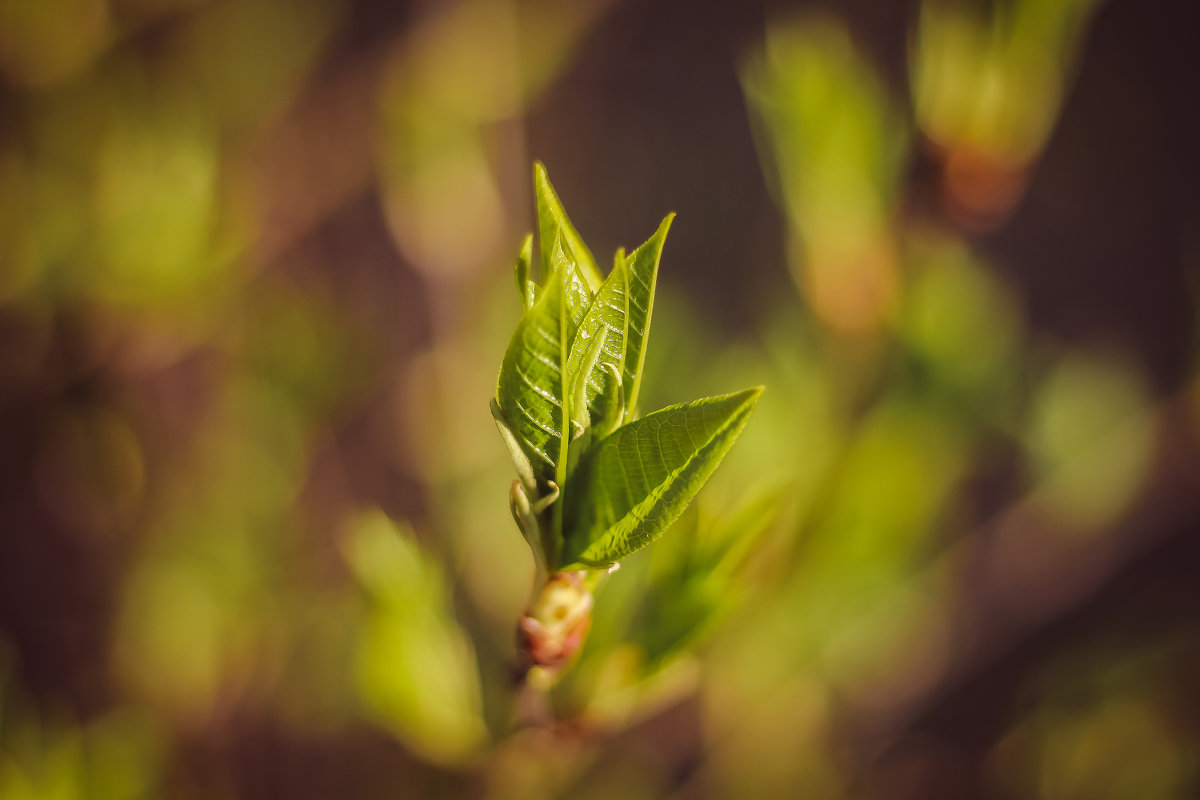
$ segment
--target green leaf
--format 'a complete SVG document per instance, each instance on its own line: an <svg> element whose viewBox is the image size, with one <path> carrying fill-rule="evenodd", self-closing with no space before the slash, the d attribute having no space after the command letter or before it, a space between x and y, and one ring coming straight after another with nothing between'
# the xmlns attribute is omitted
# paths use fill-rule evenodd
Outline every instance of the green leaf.
<svg viewBox="0 0 1200 800"><path fill-rule="evenodd" d="M597 416L593 421L593 427L598 437L607 436L623 422L625 409L623 395L623 388L620 372L613 365L603 365L605 371L604 392L596 397L594 405Z"/></svg>
<svg viewBox="0 0 1200 800"><path fill-rule="evenodd" d="M625 425L595 445L593 451L581 462L567 489L563 517L566 567L604 567L620 560L656 539L679 515L706 482L744 427L761 391L760 387L665 408Z"/></svg>
<svg viewBox="0 0 1200 800"><path fill-rule="evenodd" d="M538 484L546 490L551 482L563 483L569 437L561 435L570 418L570 383L563 381L568 351L590 300L590 294L574 262L567 257L560 240L554 249L549 277L534 305L523 314L504 356L498 380L496 400L505 422L515 441L528 458Z"/></svg>
<svg viewBox="0 0 1200 800"><path fill-rule="evenodd" d="M592 421L588 406L590 385L588 380L599 364L599 360L608 339L609 327L604 325L592 335L586 335L582 323L573 343L567 364L567 374L572 386L572 419L586 425ZM585 315L584 322L588 319Z"/></svg>
<svg viewBox="0 0 1200 800"><path fill-rule="evenodd" d="M618 376L622 375L625 359L626 328L628 324L627 267L623 252L618 250L613 269L603 283L582 321L568 357L568 374L587 382L581 385L589 415L589 423L596 423L601 417L601 401L606 393L606 384L612 382L612 373L605 370L605 365L610 365ZM603 336L602 347L591 361L593 346Z"/></svg>
<svg viewBox="0 0 1200 800"><path fill-rule="evenodd" d="M516 262L514 266L514 278L519 295L522 301L523 310L527 311L536 301L537 286L529 278L529 274L532 257L532 234L528 234L524 239Z"/></svg>
<svg viewBox="0 0 1200 800"><path fill-rule="evenodd" d="M590 251L568 217L564 208L549 180L545 166L540 162L535 162L534 171L539 237L542 259L543 275L549 275L552 268L554 242L561 237L565 251L575 262L590 292L596 292L602 284L603 278Z"/></svg>
<svg viewBox="0 0 1200 800"><path fill-rule="evenodd" d="M444 765L468 762L488 740L482 709L482 695L476 656L469 637L454 617L449 582L440 564L421 551L408 524L396 524L376 510L354 519L345 541L344 558L367 596L367 607L356 628L355 683L366 712L374 720L394 732L418 753Z"/></svg>
<svg viewBox="0 0 1200 800"><path fill-rule="evenodd" d="M655 233L627 258L628 286L628 305L624 364L622 377L625 390L624 402L626 416L635 415L644 362L646 342L648 338L658 270L665 239L675 215L671 213L666 216Z"/></svg>
<svg viewBox="0 0 1200 800"><path fill-rule="evenodd" d="M496 399L490 401L490 409L499 432L509 452L515 469L522 484L534 492L537 488L538 481L534 474L533 468L524 447L510 428L507 420Z"/></svg>
<svg viewBox="0 0 1200 800"><path fill-rule="evenodd" d="M609 366L619 375L622 389L622 404L627 415L633 414L639 388L655 290L657 273L665 238L675 215L669 214L648 240L627 257L619 250L612 270L600 288L579 329L579 333L569 356L569 371L573 374L580 370L592 339L606 325L609 331L602 352L588 375L586 388L590 422L596 425L604 416L604 397L611 394Z"/></svg>

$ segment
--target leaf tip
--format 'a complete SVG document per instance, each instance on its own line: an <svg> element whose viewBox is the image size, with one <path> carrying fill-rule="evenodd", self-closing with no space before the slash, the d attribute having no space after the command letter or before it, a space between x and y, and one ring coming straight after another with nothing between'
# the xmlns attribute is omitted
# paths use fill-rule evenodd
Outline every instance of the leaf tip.
<svg viewBox="0 0 1200 800"><path fill-rule="evenodd" d="M765 389L765 385L758 385L741 390L730 395L730 399L736 399L739 405L745 406L748 411L752 410Z"/></svg>
<svg viewBox="0 0 1200 800"><path fill-rule="evenodd" d="M553 189L548 176L548 171L544 163L539 160L534 162L534 178L535 188L540 195L548 192L553 193Z"/></svg>

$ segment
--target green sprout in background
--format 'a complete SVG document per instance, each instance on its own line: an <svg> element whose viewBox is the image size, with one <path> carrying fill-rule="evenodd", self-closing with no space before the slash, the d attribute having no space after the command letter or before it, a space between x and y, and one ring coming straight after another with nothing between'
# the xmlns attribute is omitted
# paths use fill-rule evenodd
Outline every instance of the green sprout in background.
<svg viewBox="0 0 1200 800"><path fill-rule="evenodd" d="M671 406L639 418L637 404L660 257L673 214L667 216L654 234L628 256L620 249L606 278L566 214L541 164L534 166L542 284L530 279L534 237L526 237L514 270L524 312L503 358L492 412L519 475L510 488L511 512L535 557L537 572L533 598L518 630L525 665L550 680L579 649L590 625L593 588L601 575L616 568L620 561L658 538L675 521L715 470L748 420L761 387Z"/></svg>

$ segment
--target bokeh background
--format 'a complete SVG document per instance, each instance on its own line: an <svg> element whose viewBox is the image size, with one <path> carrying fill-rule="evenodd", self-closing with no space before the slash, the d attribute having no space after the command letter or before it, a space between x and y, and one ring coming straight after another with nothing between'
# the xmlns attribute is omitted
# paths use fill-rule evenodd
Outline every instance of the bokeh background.
<svg viewBox="0 0 1200 800"><path fill-rule="evenodd" d="M1195 50L1198 9L1183 0L945 0L696 3L679 0L0 0L0 798L789 797L824 798L1184 798L1200 796L1200 284L1200 79ZM679 214L666 246L643 393L647 408L760 383L769 387L740 442L696 504L663 540L606 580L586 651L536 714L514 678L513 626L531 590L532 560L506 509L512 469L486 407L519 306L509 267L532 220L532 160L541 159L598 260L645 240L668 210Z"/></svg>

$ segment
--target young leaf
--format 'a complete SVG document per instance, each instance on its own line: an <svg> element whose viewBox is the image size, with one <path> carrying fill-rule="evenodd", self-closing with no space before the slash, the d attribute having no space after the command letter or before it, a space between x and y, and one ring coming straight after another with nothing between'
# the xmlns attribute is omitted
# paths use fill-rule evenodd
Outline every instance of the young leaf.
<svg viewBox="0 0 1200 800"><path fill-rule="evenodd" d="M554 242L561 237L565 251L575 262L590 292L596 292L603 282L603 278L590 251L571 222L549 179L544 165L540 162L535 162L534 172L539 238L542 256L543 275L548 275L552 267Z"/></svg>
<svg viewBox="0 0 1200 800"><path fill-rule="evenodd" d="M537 490L538 482L531 463L523 445L518 439L509 426L507 420L496 399L494 397L490 403L490 409L499 432L510 453L511 458L521 483L532 491Z"/></svg>
<svg viewBox="0 0 1200 800"><path fill-rule="evenodd" d="M529 278L529 274L532 257L532 234L528 234L525 238L514 266L514 280L525 312L532 306L536 299L537 286Z"/></svg>
<svg viewBox="0 0 1200 800"><path fill-rule="evenodd" d="M592 334L586 333L582 322L572 346L567 363L567 374L571 382L572 390L572 420L586 427L591 423L591 417L588 406L590 384L589 379L597 368L611 329L606 324ZM588 320L585 315L584 324Z"/></svg>
<svg viewBox="0 0 1200 800"><path fill-rule="evenodd" d="M619 561L654 540L675 520L712 474L746 423L762 387L668 407L627 424L596 444L574 475L566 495L563 522L566 535L564 562L568 567L602 567Z"/></svg>
<svg viewBox="0 0 1200 800"><path fill-rule="evenodd" d="M604 365L614 367L617 375L622 375L624 367L628 301L626 260L622 251L618 251L613 269L603 283L582 321L568 357L568 373L579 378L588 410L590 423L596 423L600 416L600 399L606 394L606 384L613 380ZM592 361L592 348L605 329L601 350Z"/></svg>
<svg viewBox="0 0 1200 800"><path fill-rule="evenodd" d="M623 407L627 414L634 414L644 360L645 346L648 335L658 268L664 243L674 216L670 213L648 240L627 257L619 250L612 270L600 288L580 327L578 337L569 356L569 370L579 371L591 338L601 326L607 326L610 331L601 354L587 379L587 398L591 424L596 424L602 416L601 401L610 388L606 385L608 366L612 366L621 377Z"/></svg>
<svg viewBox="0 0 1200 800"><path fill-rule="evenodd" d="M498 381L496 400L511 434L529 460L538 485L547 489L550 482L562 483L569 438L562 435L570 420L570 384L564 380L568 351L590 299L590 294L574 262L567 257L560 243L555 249L549 276L536 302L522 317L504 355Z"/></svg>
<svg viewBox="0 0 1200 800"><path fill-rule="evenodd" d="M674 217L673 213L667 215L655 233L627 258L628 306L625 349L622 378L625 389L624 403L627 416L635 414L645 353L645 347L649 332L658 269L664 243Z"/></svg>
<svg viewBox="0 0 1200 800"><path fill-rule="evenodd" d="M604 364L603 368L605 373L604 378L604 392L595 398L594 406L596 410L596 416L593 420L593 427L598 438L607 436L620 425L623 420L625 411L622 379L619 371L614 365Z"/></svg>

